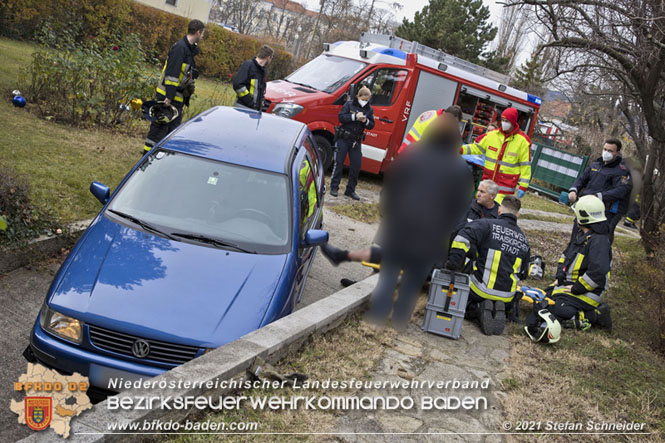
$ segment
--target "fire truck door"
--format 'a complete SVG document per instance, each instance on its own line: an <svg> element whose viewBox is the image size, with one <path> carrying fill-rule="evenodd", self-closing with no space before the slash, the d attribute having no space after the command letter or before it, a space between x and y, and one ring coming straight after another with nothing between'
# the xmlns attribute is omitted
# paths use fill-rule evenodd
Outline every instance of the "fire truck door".
<svg viewBox="0 0 665 443"><path fill-rule="evenodd" d="M380 68L371 72L361 83L369 87L372 93L371 104L373 108L375 120L375 126L373 130L366 132L366 136L363 142L363 169L365 169L365 163L371 163L367 169L377 169L386 156L387 148L393 144L401 144L401 134L395 134L395 129L401 117L402 106L406 93L401 93L408 74L408 70L393 68ZM374 160L374 162L366 162L366 160Z"/></svg>

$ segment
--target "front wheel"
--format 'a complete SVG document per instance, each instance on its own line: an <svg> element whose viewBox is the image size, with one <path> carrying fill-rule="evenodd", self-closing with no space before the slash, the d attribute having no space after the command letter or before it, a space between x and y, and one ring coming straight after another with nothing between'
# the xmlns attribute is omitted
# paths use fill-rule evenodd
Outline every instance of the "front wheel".
<svg viewBox="0 0 665 443"><path fill-rule="evenodd" d="M328 139L324 136L320 135L315 135L314 138L317 145L319 154L322 162L324 171L327 171L331 166L333 162L334 150L332 145Z"/></svg>

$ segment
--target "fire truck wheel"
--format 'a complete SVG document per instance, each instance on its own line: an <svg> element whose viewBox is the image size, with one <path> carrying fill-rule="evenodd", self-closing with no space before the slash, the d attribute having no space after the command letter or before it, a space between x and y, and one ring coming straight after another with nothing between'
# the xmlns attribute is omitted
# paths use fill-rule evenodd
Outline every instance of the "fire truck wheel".
<svg viewBox="0 0 665 443"><path fill-rule="evenodd" d="M327 171L331 166L333 162L333 155L334 157L333 147L329 140L325 136L319 135L314 136L316 142L321 159L323 166L324 171Z"/></svg>

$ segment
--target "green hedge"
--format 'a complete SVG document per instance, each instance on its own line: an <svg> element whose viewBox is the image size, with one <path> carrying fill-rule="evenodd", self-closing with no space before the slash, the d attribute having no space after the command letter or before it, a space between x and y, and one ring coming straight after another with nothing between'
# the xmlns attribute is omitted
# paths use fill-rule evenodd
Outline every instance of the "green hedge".
<svg viewBox="0 0 665 443"><path fill-rule="evenodd" d="M10 38L18 39L35 40L53 47L60 47L72 39L79 44L93 43L101 47L117 44L126 34L138 34L143 49L152 63L162 64L172 44L185 34L189 19L171 14L128 0L0 0L0 33ZM234 74L242 62L255 56L260 46L265 43L272 43L228 31L214 24L208 24L205 36L200 45L202 54L196 59L203 75L228 80L230 74ZM292 70L292 54L273 44L277 52L269 71L269 78L274 79L285 77Z"/></svg>

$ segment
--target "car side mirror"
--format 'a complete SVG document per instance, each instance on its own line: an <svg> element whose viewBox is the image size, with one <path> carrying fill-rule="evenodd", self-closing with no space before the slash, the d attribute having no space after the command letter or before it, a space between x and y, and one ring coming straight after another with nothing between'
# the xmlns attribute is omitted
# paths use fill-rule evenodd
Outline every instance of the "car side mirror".
<svg viewBox="0 0 665 443"><path fill-rule="evenodd" d="M304 246L309 247L322 245L328 242L329 236L328 231L316 229L311 229L306 232L304 242Z"/></svg>
<svg viewBox="0 0 665 443"><path fill-rule="evenodd" d="M95 181L90 184L90 191L102 204L106 204L109 200L110 194L110 188L103 184Z"/></svg>

